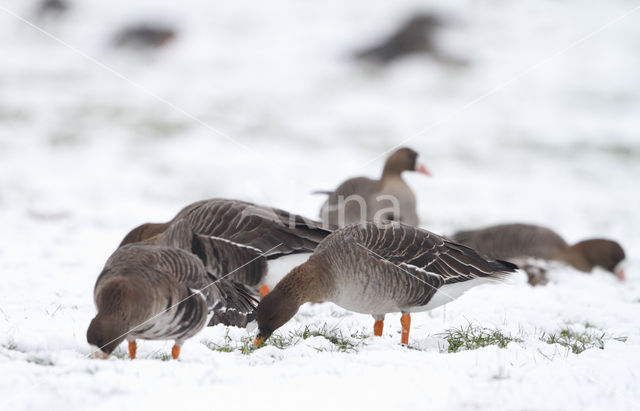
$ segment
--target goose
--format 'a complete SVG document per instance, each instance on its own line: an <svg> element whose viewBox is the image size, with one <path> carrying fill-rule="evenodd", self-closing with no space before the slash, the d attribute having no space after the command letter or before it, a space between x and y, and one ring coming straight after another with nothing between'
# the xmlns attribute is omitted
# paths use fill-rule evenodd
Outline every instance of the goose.
<svg viewBox="0 0 640 411"><path fill-rule="evenodd" d="M341 227L346 225L368 221L381 222L387 220L395 220L411 225L417 226L419 221L416 211L416 199L414 193L401 176L404 171L415 171L431 177L431 172L421 163L417 152L409 148L400 148L390 155L386 160L380 180L376 180L365 177L357 177L348 179L341 184L332 192L315 191L319 193L329 194L328 198L321 208L320 216L323 221L331 226Z"/></svg>
<svg viewBox="0 0 640 411"><path fill-rule="evenodd" d="M504 279L517 269L516 265L499 260L487 261L470 248L451 242L436 234L397 222L383 224L370 223L351 225L337 230L322 241L308 261L295 268L281 280L271 292L259 302L256 314L259 331L253 344L259 345L275 331L293 317L303 303L329 301L345 309L360 313L373 315L374 321L374 335L382 336L385 313L401 312L402 344L408 344L411 317L409 313L430 310L453 300L475 285Z"/></svg>
<svg viewBox="0 0 640 411"><path fill-rule="evenodd" d="M257 289L264 296L292 267L305 261L320 241L330 233L329 228L323 228L321 223L279 209L237 200L221 199L212 199L197 202L185 207L168 223L147 223L133 229L122 241L121 246L136 241L147 241L180 248L191 251L201 258L208 270L217 275L222 275L234 271L230 278Z"/></svg>
<svg viewBox="0 0 640 411"><path fill-rule="evenodd" d="M462 67L469 64L464 59L448 53L438 46L437 38L441 29L448 24L441 16L427 13L416 13L403 22L396 31L380 42L367 48L354 53L354 58L377 64L381 66L389 64L407 56L420 54L429 56L437 62L454 67Z"/></svg>
<svg viewBox="0 0 640 411"><path fill-rule="evenodd" d="M136 339L159 340L173 339L172 358L177 359L183 342L197 333L208 323L209 313L218 316L218 320L229 325L245 326L248 321L252 321L255 314L256 300L251 297L244 286L208 273L200 259L184 250L148 243L135 243L118 248L107 261L94 286L94 299L98 313L90 323L87 332L87 341L94 349L94 357L107 358L123 340L127 339L130 357L136 358Z"/></svg>
<svg viewBox="0 0 640 411"><path fill-rule="evenodd" d="M486 257L504 259L523 266L529 277L529 282L533 285L541 284L546 282L545 274L540 272L539 268L525 265L525 260L529 258L558 261L571 266L583 272L590 272L596 267L600 267L614 274L621 281L625 281L625 252L619 243L612 240L600 238L585 240L570 246L561 236L552 230L543 226L516 223L490 226L482 229L456 232L452 237L453 241L459 242L475 249Z"/></svg>
<svg viewBox="0 0 640 411"><path fill-rule="evenodd" d="M149 49L160 48L176 38L177 34L176 30L170 27L157 24L142 24L125 27L114 36L113 43L115 47L128 47L138 49Z"/></svg>

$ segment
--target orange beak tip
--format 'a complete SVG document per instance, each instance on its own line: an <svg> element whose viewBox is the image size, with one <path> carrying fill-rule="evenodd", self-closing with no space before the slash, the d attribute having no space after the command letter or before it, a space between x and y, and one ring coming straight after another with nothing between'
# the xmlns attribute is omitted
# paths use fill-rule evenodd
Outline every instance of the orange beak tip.
<svg viewBox="0 0 640 411"><path fill-rule="evenodd" d="M264 343L265 339L264 337L256 337L253 342L253 344L255 347L259 347L260 346Z"/></svg>
<svg viewBox="0 0 640 411"><path fill-rule="evenodd" d="M416 169L417 172L424 174L430 177L432 177L432 175L430 171L423 165L419 165Z"/></svg>

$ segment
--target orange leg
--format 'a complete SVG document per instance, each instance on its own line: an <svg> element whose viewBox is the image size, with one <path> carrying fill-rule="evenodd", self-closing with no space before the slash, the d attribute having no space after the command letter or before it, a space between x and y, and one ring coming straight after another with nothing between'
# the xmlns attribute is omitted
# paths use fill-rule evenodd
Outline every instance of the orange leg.
<svg viewBox="0 0 640 411"><path fill-rule="evenodd" d="M259 292L261 296L262 297L266 296L269 292L270 291L268 286L266 285L264 285L259 288Z"/></svg>
<svg viewBox="0 0 640 411"><path fill-rule="evenodd" d="M401 339L401 343L405 345L409 344L408 343L409 335L411 320L410 314L402 314L401 319L402 332Z"/></svg>
<svg viewBox="0 0 640 411"><path fill-rule="evenodd" d="M128 346L129 354L131 359L135 359L136 358L136 354L137 346L135 339L134 341L130 341L128 342Z"/></svg>
<svg viewBox="0 0 640 411"><path fill-rule="evenodd" d="M382 320L376 320L374 324L374 336L382 336L384 324L384 321Z"/></svg>
<svg viewBox="0 0 640 411"><path fill-rule="evenodd" d="M174 360L179 358L181 347L177 345L173 345L171 353L172 353L172 357Z"/></svg>

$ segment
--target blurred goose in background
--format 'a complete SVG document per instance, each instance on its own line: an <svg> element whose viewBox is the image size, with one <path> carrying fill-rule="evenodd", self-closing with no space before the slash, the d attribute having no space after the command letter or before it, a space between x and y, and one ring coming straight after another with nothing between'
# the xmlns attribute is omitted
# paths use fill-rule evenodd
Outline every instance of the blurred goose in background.
<svg viewBox="0 0 640 411"><path fill-rule="evenodd" d="M121 247L109 258L96 282L94 290L94 299L98 313L91 322L87 331L87 342L94 347L96 357L106 358L125 338L129 343L129 353L132 360L136 355L136 339L161 340L174 339L175 344L172 350L172 358L177 359L183 342L197 333L205 326L210 312L218 315L218 320L229 325L246 326L247 322L253 320L256 301L250 296L244 286L208 273L199 259L192 254L183 250L147 243L137 243Z"/></svg>
<svg viewBox="0 0 640 411"><path fill-rule="evenodd" d="M468 64L461 59L450 55L446 53L438 47L437 35L441 28L445 25L445 21L441 17L431 13L416 13L404 22L400 26L395 32L377 44L355 53L355 58L368 61L382 65L388 64L406 56L416 54L427 54L442 63L461 66Z"/></svg>
<svg viewBox="0 0 640 411"><path fill-rule="evenodd" d="M256 315L259 332L253 344L259 345L275 331L293 317L302 303L329 301L349 310L374 316L374 335L382 335L385 313L401 312L402 344L408 344L410 324L410 313L429 310L449 302L461 295L473 286L503 279L517 269L516 265L501 261L487 261L470 248L449 241L431 232L395 222L382 225L370 223L341 228L323 240L308 261L292 270L259 304Z"/></svg>
<svg viewBox="0 0 640 411"><path fill-rule="evenodd" d="M581 271L589 272L595 267L600 267L615 274L620 281L625 280L624 262L626 253L618 242L606 239L593 239L581 241L570 247L563 238L549 228L534 225L520 224L503 224L475 230L457 232L452 236L452 240L476 249L480 253L490 258L506 259L519 265L528 272L529 282L533 285L543 284L547 282L544 270L527 264L526 260L530 258L559 261L569 265Z"/></svg>
<svg viewBox="0 0 640 411"><path fill-rule="evenodd" d="M229 278L252 287L260 288L260 292L263 296L293 267L305 261L320 241L331 232L321 227L321 223L275 208L257 205L239 200L213 199L196 202L184 208L169 223L147 223L135 228L125 237L120 246L137 241L147 241L188 250L201 258L208 270L217 275L224 275L233 271Z"/></svg>
<svg viewBox="0 0 640 411"><path fill-rule="evenodd" d="M43 0L38 3L36 10L36 14L38 18L56 18L61 16L67 12L71 7L70 3L64 0Z"/></svg>
<svg viewBox="0 0 640 411"><path fill-rule="evenodd" d="M177 34L173 28L157 24L150 24L148 23L124 28L115 35L113 43L116 47L128 47L140 49L150 49L162 47L174 39Z"/></svg>
<svg viewBox="0 0 640 411"><path fill-rule="evenodd" d="M350 178L342 183L332 192L316 192L330 195L320 210L320 216L325 223L337 227L368 221L382 222L388 220L399 221L411 225L417 226L420 222L416 212L416 199L414 193L401 176L404 171L415 171L431 177L431 174L419 159L418 153L409 148L400 148L390 155L385 163L381 177L378 181L365 177Z"/></svg>

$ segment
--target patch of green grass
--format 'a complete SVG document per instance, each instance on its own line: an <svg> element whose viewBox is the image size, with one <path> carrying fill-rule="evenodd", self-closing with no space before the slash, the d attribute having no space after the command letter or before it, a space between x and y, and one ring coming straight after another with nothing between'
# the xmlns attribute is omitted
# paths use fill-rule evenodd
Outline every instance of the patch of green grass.
<svg viewBox="0 0 640 411"><path fill-rule="evenodd" d="M27 362L43 366L52 366L56 364L50 359L48 358L33 356L31 356L26 359Z"/></svg>
<svg viewBox="0 0 640 411"><path fill-rule="evenodd" d="M465 350L472 350L492 345L496 345L500 348L505 348L511 342L522 342L522 339L508 335L503 334L500 330L487 328L468 323L467 325L449 329L438 335L443 338L449 343L448 352L453 353Z"/></svg>
<svg viewBox="0 0 640 411"><path fill-rule="evenodd" d="M159 351L152 353L149 357L149 358L164 361L169 361L173 358L172 357L170 353L161 351Z"/></svg>
<svg viewBox="0 0 640 411"><path fill-rule="evenodd" d="M222 344L216 343L212 341L202 341L208 348L214 351L223 352L230 352L239 351L244 355L248 355L256 348L253 344L253 339L249 336L243 336L239 342L233 341L229 334L229 329L227 329L225 334L224 339Z"/></svg>
<svg viewBox="0 0 640 411"><path fill-rule="evenodd" d="M627 337L613 337L602 331L595 328L593 324L586 322L583 331L577 331L568 325L562 328L558 331L554 333L544 333L540 336L540 340L549 344L558 344L575 354L579 354L588 349L595 348L604 349L604 344L606 340L615 340L625 342Z"/></svg>
<svg viewBox="0 0 640 411"><path fill-rule="evenodd" d="M130 358L128 351L126 351L120 347L118 347L108 356L113 357L123 360L128 359Z"/></svg>
<svg viewBox="0 0 640 411"><path fill-rule="evenodd" d="M330 328L325 324L319 328L315 328L308 326L290 332L286 334L275 333L266 340L263 346L273 346L280 349L284 349L298 345L301 342L313 337L323 337L332 343L333 347L329 348L323 347L316 347L316 351L353 352L357 352L369 335L362 331L357 331L348 335L344 335L341 330L334 328ZM258 348L253 345L253 337L249 336L244 336L238 341L233 341L227 330L222 343L216 343L212 341L202 341L209 349L220 352L231 352L238 351L246 356Z"/></svg>
<svg viewBox="0 0 640 411"><path fill-rule="evenodd" d="M18 351L18 347L15 341L11 338L9 338L6 342L1 345L4 348L8 350L14 351Z"/></svg>

